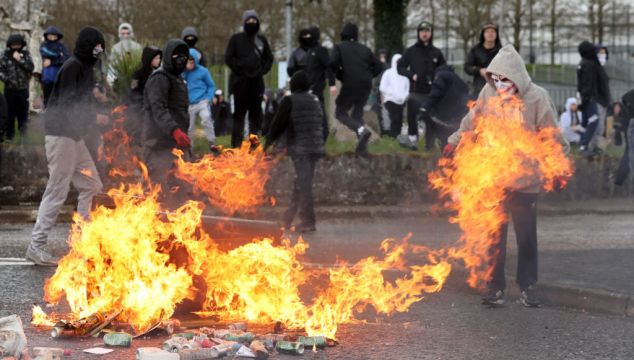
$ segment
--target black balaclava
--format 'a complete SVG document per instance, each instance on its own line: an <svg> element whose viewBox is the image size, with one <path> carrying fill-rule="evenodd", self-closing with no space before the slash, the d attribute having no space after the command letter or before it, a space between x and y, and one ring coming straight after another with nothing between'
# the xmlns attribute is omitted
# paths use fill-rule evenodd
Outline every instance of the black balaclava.
<svg viewBox="0 0 634 360"><path fill-rule="evenodd" d="M341 40L344 41L357 41L358 39L358 26L352 23L346 23L341 33Z"/></svg>
<svg viewBox="0 0 634 360"><path fill-rule="evenodd" d="M179 39L170 39L166 44L163 53L162 66L164 70L172 74L176 75L180 75L185 70L187 62L189 55L189 48L185 42ZM175 53L179 56L174 59L172 57Z"/></svg>
<svg viewBox="0 0 634 360"><path fill-rule="evenodd" d="M79 33L75 44L74 55L79 59L90 64L95 64L100 54L95 54L95 49L98 44L100 44L104 50L106 46L103 34L96 28L88 26L83 28Z"/></svg>
<svg viewBox="0 0 634 360"><path fill-rule="evenodd" d="M193 27L186 27L182 32L181 37L186 44L191 48L195 47L196 44L198 40L197 30Z"/></svg>
<svg viewBox="0 0 634 360"><path fill-rule="evenodd" d="M303 29L299 31L299 43L301 48L305 50L307 50L314 45L314 42L313 35L309 29Z"/></svg>
<svg viewBox="0 0 634 360"><path fill-rule="evenodd" d="M258 15L256 11L254 10L246 10L243 14L243 26L244 30L248 35L253 36L259 31L260 25L260 20ZM251 18L253 18L257 20L257 22L253 24L249 24L245 23Z"/></svg>

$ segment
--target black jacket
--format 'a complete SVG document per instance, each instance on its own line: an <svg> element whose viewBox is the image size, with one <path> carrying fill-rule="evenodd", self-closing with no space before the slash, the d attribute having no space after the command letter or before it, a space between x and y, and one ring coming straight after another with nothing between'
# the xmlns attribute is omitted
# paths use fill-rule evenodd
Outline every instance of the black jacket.
<svg viewBox="0 0 634 360"><path fill-rule="evenodd" d="M26 50L26 43L23 36L18 34L11 34L6 43L6 49L3 55L0 59L0 80L5 83L5 89L12 90L24 90L29 88L29 81L33 72L34 66L31 56L28 50ZM15 60L13 56L13 52L19 52L22 56L19 61ZM22 45L20 50L14 50L9 47L16 44Z"/></svg>
<svg viewBox="0 0 634 360"><path fill-rule="evenodd" d="M594 101L607 108L611 101L609 86L609 79L606 72L599 62L597 58L595 47L592 43L585 41L579 45L578 50L582 58L577 68L577 89L583 103Z"/></svg>
<svg viewBox="0 0 634 360"><path fill-rule="evenodd" d="M232 71L230 79L231 87L237 82L245 78L263 80L263 75L267 74L271 69L274 59L267 40L264 36L257 34L250 36L246 32L241 32L233 35L230 39L225 52L225 63Z"/></svg>
<svg viewBox="0 0 634 360"><path fill-rule="evenodd" d="M342 82L342 88L351 89L360 89L370 92L372 85L372 79L380 74L382 70L382 65L369 48L357 42L358 34L358 28L353 24L347 24L344 28L341 34L342 41L334 46L332 53L330 62L332 71L337 75Z"/></svg>
<svg viewBox="0 0 634 360"><path fill-rule="evenodd" d="M455 73L451 67L447 65L442 65L437 69L427 101L423 106L432 116L437 118L446 123L454 125L458 125L464 116L468 111L467 104L469 97L469 90L467 84L458 76Z"/></svg>
<svg viewBox="0 0 634 360"><path fill-rule="evenodd" d="M297 72L292 78L290 84L292 95L284 97L281 101L276 115L267 134L266 147L269 146L285 133L289 155L325 155L325 143L328 133L328 127L326 118L323 114L319 100L316 96L308 92L309 88L308 78L304 72Z"/></svg>
<svg viewBox="0 0 634 360"><path fill-rule="evenodd" d="M471 48L464 65L464 71L468 74L473 76L473 91L476 96L480 91L487 82L480 74L480 69L487 67L501 48L501 43L498 35L494 46L491 50L484 47L484 33L485 29L482 29L480 36L480 40L478 44Z"/></svg>
<svg viewBox="0 0 634 360"><path fill-rule="evenodd" d="M431 38L427 46L419 40L413 45L406 49L404 54L399 61L397 65L397 69L398 73L409 78L412 82L410 88L410 92L425 94L430 92L436 68L446 63L442 51L434 46ZM413 78L416 73L417 79L414 83Z"/></svg>
<svg viewBox="0 0 634 360"><path fill-rule="evenodd" d="M93 49L99 43L105 48L105 41L101 32L95 28L87 27L82 29L77 37L73 56L63 64L57 76L57 80L54 85L44 118L46 135L61 136L79 140L96 127L97 104L92 92L96 84L94 73L97 60L93 55Z"/></svg>
<svg viewBox="0 0 634 360"><path fill-rule="evenodd" d="M200 58L198 62L198 64L204 67L206 67L207 66L206 61L206 57L203 51L197 47L196 48L195 43L197 43L198 39L198 35L196 29L193 27L188 27L184 28L181 34L181 39L184 41L186 37L191 36L195 37L194 45L191 46L189 47L195 49L200 54Z"/></svg>
<svg viewBox="0 0 634 360"><path fill-rule="evenodd" d="M8 119L8 106L4 94L0 93L0 143L2 143L4 138L4 132Z"/></svg>
<svg viewBox="0 0 634 360"><path fill-rule="evenodd" d="M298 67L290 65L294 58L292 54L287 72L291 77L297 70L304 70L308 78L311 92L319 97L323 96L323 92L326 86L326 79L329 86L335 86L335 76L330 67L330 58L328 49L323 46L319 43L320 35L320 30L316 26L308 29L312 37L312 43L305 49L299 47L296 51L301 50L305 52L306 56L302 66Z"/></svg>
<svg viewBox="0 0 634 360"><path fill-rule="evenodd" d="M156 47L148 46L143 49L141 60L141 67L136 70L132 75L131 87L129 97L128 99L130 103L142 105L145 85L150 76L154 70L151 65L152 59L163 52Z"/></svg>
<svg viewBox="0 0 634 360"><path fill-rule="evenodd" d="M162 66L151 74L146 84L144 94L144 104L145 116L142 129L142 139L144 148L152 149L170 149L178 146L172 136L172 132L178 127L186 134L189 124L188 106L189 106L187 87L179 73L174 68L172 62L173 53L188 54L188 45L181 40L173 39L168 41L163 52L163 59Z"/></svg>

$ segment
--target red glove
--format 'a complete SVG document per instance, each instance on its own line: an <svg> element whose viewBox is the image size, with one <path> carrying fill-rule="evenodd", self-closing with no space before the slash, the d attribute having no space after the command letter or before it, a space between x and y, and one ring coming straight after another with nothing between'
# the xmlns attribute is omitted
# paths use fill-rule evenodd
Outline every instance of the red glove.
<svg viewBox="0 0 634 360"><path fill-rule="evenodd" d="M560 176L556 176L553 180L553 189L557 191L561 191L566 187L568 180L566 177Z"/></svg>
<svg viewBox="0 0 634 360"><path fill-rule="evenodd" d="M448 143L443 147L442 154L445 157L452 157L454 153L455 149L454 145Z"/></svg>
<svg viewBox="0 0 634 360"><path fill-rule="evenodd" d="M188 148L191 146L191 142L188 136L181 129L177 128L176 129L172 131L172 136L176 142L179 148Z"/></svg>

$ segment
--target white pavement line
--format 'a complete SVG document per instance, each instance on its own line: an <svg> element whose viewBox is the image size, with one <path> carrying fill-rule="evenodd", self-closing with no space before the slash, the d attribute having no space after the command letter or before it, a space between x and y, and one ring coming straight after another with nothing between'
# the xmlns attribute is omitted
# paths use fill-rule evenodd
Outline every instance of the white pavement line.
<svg viewBox="0 0 634 360"><path fill-rule="evenodd" d="M6 258L0 257L0 261L2 262L7 261L26 261L25 258Z"/></svg>
<svg viewBox="0 0 634 360"><path fill-rule="evenodd" d="M0 266L31 266L35 265L34 263L25 261L19 262L4 262L0 261Z"/></svg>

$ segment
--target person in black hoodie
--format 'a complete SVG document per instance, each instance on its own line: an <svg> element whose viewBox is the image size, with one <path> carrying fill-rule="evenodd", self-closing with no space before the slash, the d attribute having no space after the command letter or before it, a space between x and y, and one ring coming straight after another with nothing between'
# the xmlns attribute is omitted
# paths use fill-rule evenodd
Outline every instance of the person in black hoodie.
<svg viewBox="0 0 634 360"><path fill-rule="evenodd" d="M6 43L6 49L3 55L0 59L0 81L4 82L4 95L7 101L8 107L8 120L5 125L6 136L8 140L13 139L15 122L17 117L18 129L23 137L25 134L28 120L29 102L29 83L34 67L33 61L29 52L26 48L26 42L21 34L11 34Z"/></svg>
<svg viewBox="0 0 634 360"><path fill-rule="evenodd" d="M331 68L342 83L341 91L336 99L335 117L354 132L358 138L356 149L357 154L367 154L367 146L371 133L364 125L363 116L363 108L367 101L372 88L372 79L380 74L383 69L382 65L369 48L357 42L358 38L358 28L355 24L347 23L341 33L341 42L334 46L331 57ZM331 86L330 91L333 98L336 93L336 87Z"/></svg>
<svg viewBox="0 0 634 360"><path fill-rule="evenodd" d="M305 70L307 66L308 53L313 44L312 34L310 29L306 28L299 31L298 39L300 46L298 47L292 52L288 62L287 71L288 76L291 77L296 72L301 70Z"/></svg>
<svg viewBox="0 0 634 360"><path fill-rule="evenodd" d="M143 49L141 61L141 65L132 75L132 79L130 87L130 91L125 102L128 106L125 128L128 134L138 145L142 145L141 140L141 131L143 119L144 93L146 83L152 72L160 66L161 62L162 51L154 46L148 46Z"/></svg>
<svg viewBox="0 0 634 360"><path fill-rule="evenodd" d="M94 76L95 66L105 47L105 43L102 33L94 27L85 27L78 34L73 55L62 66L59 72L49 100L49 106L44 116L45 132L45 147L48 164L49 178L38 211L37 220L33 229L31 242L26 253L26 258L38 265L55 266L58 261L45 249L49 232L54 226L56 217L68 194L71 181L79 193L77 211L80 215L88 219L93 196L101 191L102 186L94 161L85 144L84 137L96 123L105 124L110 120L107 115L97 113L98 98L99 94L95 89L96 85Z"/></svg>
<svg viewBox="0 0 634 360"><path fill-rule="evenodd" d="M629 90L622 98L621 110L617 117L614 125L616 141L617 145L623 142L623 137L625 142L625 150L620 161L619 166L616 172L614 183L620 186L624 185L630 174L634 174L634 90Z"/></svg>
<svg viewBox="0 0 634 360"><path fill-rule="evenodd" d="M212 100L212 104L211 108L212 114L214 121L215 133L218 137L226 134L230 134L233 126L232 121L232 117L230 104L224 99L223 92L221 89L217 89L214 97Z"/></svg>
<svg viewBox="0 0 634 360"><path fill-rule="evenodd" d="M262 98L265 88L263 76L270 71L274 60L270 47L266 38L258 33L260 26L260 20L255 10L246 10L242 18L244 31L233 35L230 39L225 52L225 62L232 71L230 78L230 91L234 97L235 108L231 144L235 148L241 146L243 139L245 116L249 112L249 130L251 134L259 134L262 122L262 111L261 106Z"/></svg>
<svg viewBox="0 0 634 360"><path fill-rule="evenodd" d="M166 44L163 51L163 58L161 67L152 72L146 83L144 94L144 119L142 129L142 137L143 155L150 179L154 184L160 184L164 192L169 189L173 179L171 172L175 158L172 152L172 148L190 149L191 142L187 134L189 126L189 116L188 111L189 103L187 86L180 74L185 71L189 54L189 48L184 41L177 39L171 39Z"/></svg>
<svg viewBox="0 0 634 360"><path fill-rule="evenodd" d="M595 46L586 40L579 44L578 50L582 58L577 68L577 90L580 102L580 106L583 116L583 126L587 129L581 139L581 145L580 149L584 155L593 155L598 149L598 136L602 135L597 130L600 126L602 119L602 110L609 105L610 101L608 78L597 57Z"/></svg>
<svg viewBox="0 0 634 360"><path fill-rule="evenodd" d="M462 118L467 114L468 110L467 103L469 99L469 89L466 83L456 74L451 66L445 64L437 68L431 91L426 101L420 111L421 117L423 117L426 124L431 124L434 136L441 142L441 150L447 143L448 137L459 128Z"/></svg>
<svg viewBox="0 0 634 360"><path fill-rule="evenodd" d="M475 100L486 83L486 69L501 47L502 48L497 26L489 23L484 25L481 30L478 44L471 48L464 65L464 71L473 77L473 90L470 97Z"/></svg>
<svg viewBox="0 0 634 360"><path fill-rule="evenodd" d="M190 26L183 29L181 36L182 40L191 48L197 50L200 55L200 60L199 58L198 64L206 68L206 58L202 50L195 46L199 40L197 32L195 28Z"/></svg>
<svg viewBox="0 0 634 360"><path fill-rule="evenodd" d="M291 95L283 98L280 103L278 111L272 123L266 138L265 149L269 147L285 133L288 152L292 159L296 175L291 203L283 217L283 225L285 229L290 229L295 216L299 210L300 222L297 227L298 232L315 231L315 218L312 188L315 166L319 158L325 155L325 142L327 135L327 124L317 97L309 92L310 83L305 72L299 71L292 76L290 83Z"/></svg>
<svg viewBox="0 0 634 360"><path fill-rule="evenodd" d="M427 21L422 21L417 28L417 42L413 45L406 49L405 53L398 63L397 67L399 74L408 77L412 83L410 87L410 95L407 106L408 132L408 138L409 146L414 147L418 140L418 126L417 121L418 111L422 104L424 104L431 89L435 71L438 67L446 63L445 59L441 51L433 45L433 24ZM425 133L426 145L427 150L431 150L433 136L432 132L427 130Z"/></svg>

